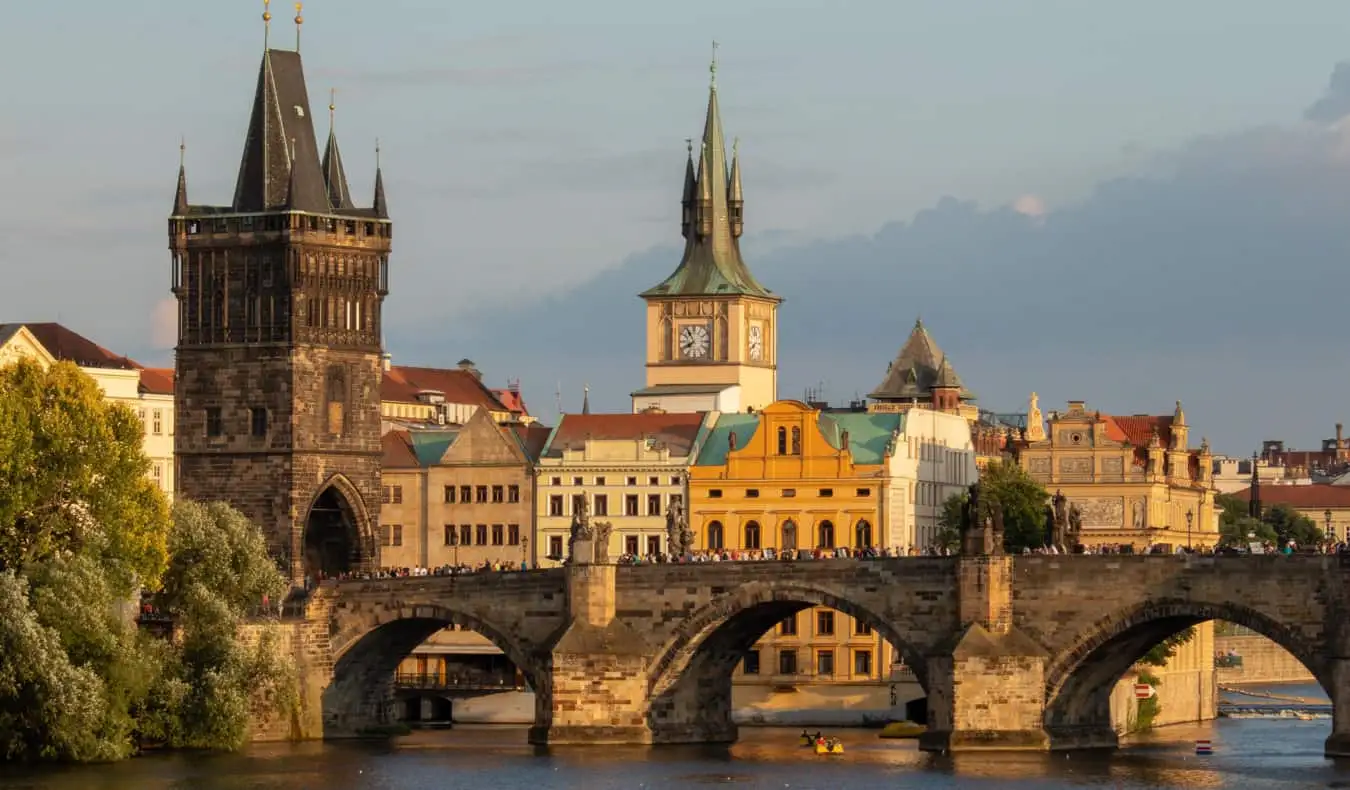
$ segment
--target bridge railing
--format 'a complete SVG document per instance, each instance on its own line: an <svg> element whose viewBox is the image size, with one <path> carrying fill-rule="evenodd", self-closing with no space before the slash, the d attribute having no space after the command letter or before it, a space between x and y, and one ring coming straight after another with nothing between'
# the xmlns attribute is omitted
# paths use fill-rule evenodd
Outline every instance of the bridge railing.
<svg viewBox="0 0 1350 790"><path fill-rule="evenodd" d="M394 683L397 688L425 690L504 691L516 691L525 690L525 683L514 673L478 674L471 676L442 675L438 673L412 673L400 672L395 675Z"/></svg>

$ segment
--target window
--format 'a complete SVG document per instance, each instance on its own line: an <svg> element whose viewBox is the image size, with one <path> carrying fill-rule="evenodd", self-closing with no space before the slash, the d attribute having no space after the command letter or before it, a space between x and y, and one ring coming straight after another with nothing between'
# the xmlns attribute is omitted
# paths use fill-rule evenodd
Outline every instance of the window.
<svg viewBox="0 0 1350 790"><path fill-rule="evenodd" d="M759 498L759 489L746 489L746 498Z"/></svg>
<svg viewBox="0 0 1350 790"><path fill-rule="evenodd" d="M562 477L551 477L551 486L562 486Z"/></svg>
<svg viewBox="0 0 1350 790"><path fill-rule="evenodd" d="M786 427L779 427L777 430L777 455L787 455L788 448L787 431Z"/></svg>
<svg viewBox="0 0 1350 790"><path fill-rule="evenodd" d="M789 616L782 621L779 626L779 631L780 635L789 636L794 636L798 634L797 623L797 614Z"/></svg>
<svg viewBox="0 0 1350 790"><path fill-rule="evenodd" d="M144 428L146 421L146 411L143 407L137 411L138 418L142 423Z"/></svg>
<svg viewBox="0 0 1350 790"><path fill-rule="evenodd" d="M475 503L488 503L488 487L483 485L475 486Z"/></svg>
<svg viewBox="0 0 1350 790"><path fill-rule="evenodd" d="M152 431L154 435L162 435L162 411L156 408L153 412L153 427Z"/></svg>
<svg viewBox="0 0 1350 790"><path fill-rule="evenodd" d="M557 560L562 558L563 554L563 538L559 535L554 535L549 537L549 548L547 556L552 559Z"/></svg>
<svg viewBox="0 0 1350 790"><path fill-rule="evenodd" d="M342 435L346 426L345 419L345 405L347 401L347 388L345 371L340 365L329 369L326 389L327 407L326 413L328 433L335 436Z"/></svg>
<svg viewBox="0 0 1350 790"><path fill-rule="evenodd" d="M872 629L870 625L864 622L858 620L854 620L854 634L858 636L870 636L872 633Z"/></svg>
<svg viewBox="0 0 1350 790"><path fill-rule="evenodd" d="M455 525L451 524L446 524L443 528L443 535L444 545L449 546L457 545L457 533Z"/></svg>
<svg viewBox="0 0 1350 790"><path fill-rule="evenodd" d="M520 502L520 489L519 485L510 485L507 489L507 502L514 504Z"/></svg>
<svg viewBox="0 0 1350 790"><path fill-rule="evenodd" d="M562 495L551 495L549 499L549 516L564 516L564 501Z"/></svg>
<svg viewBox="0 0 1350 790"><path fill-rule="evenodd" d="M674 486L678 486L682 484L680 476L677 475L670 478L670 485ZM654 482L657 478L653 478Z"/></svg>
<svg viewBox="0 0 1350 790"><path fill-rule="evenodd" d="M459 545L472 545L472 525L464 524L459 527Z"/></svg>
<svg viewBox="0 0 1350 790"><path fill-rule="evenodd" d="M452 485L444 485L444 502L450 504L456 503L456 488Z"/></svg>
<svg viewBox="0 0 1350 790"><path fill-rule="evenodd" d="M761 532L759 523L753 520L746 523L744 527L744 549L761 549Z"/></svg>
<svg viewBox="0 0 1350 790"><path fill-rule="evenodd" d="M632 556L637 556L639 549L639 538L635 535L630 535L625 537L625 554Z"/></svg>
<svg viewBox="0 0 1350 790"><path fill-rule="evenodd" d="M260 407L255 407L250 409L251 415L251 435L256 438L261 438L267 436L268 424L268 417L266 408ZM160 433L157 429L155 433ZM155 417L158 418L158 412Z"/></svg>
<svg viewBox="0 0 1350 790"><path fill-rule="evenodd" d="M748 650L743 657L742 668L742 673L748 675L756 675L760 674L760 655L758 650Z"/></svg>
<svg viewBox="0 0 1350 790"><path fill-rule="evenodd" d="M823 488L818 490L818 496L824 498L828 498L833 496L833 489L827 489Z"/></svg>
<svg viewBox="0 0 1350 790"><path fill-rule="evenodd" d="M831 521L825 520L818 525L818 547L825 549L831 549L835 547L835 542L834 527Z"/></svg>
<svg viewBox="0 0 1350 790"><path fill-rule="evenodd" d="M792 498L796 496L796 489L783 489L781 495L786 498Z"/></svg>
<svg viewBox="0 0 1350 790"><path fill-rule="evenodd" d="M856 491L856 496L862 498L871 497L871 492L870 488L857 488Z"/></svg>
<svg viewBox="0 0 1350 790"><path fill-rule="evenodd" d="M798 673L797 651L794 649L779 650L779 675L794 675Z"/></svg>
<svg viewBox="0 0 1350 790"><path fill-rule="evenodd" d="M381 499L382 504L389 504L391 499L391 490L389 486L382 486Z"/></svg>
<svg viewBox="0 0 1350 790"><path fill-rule="evenodd" d="M860 519L855 526L855 548L862 549L867 548L872 546L872 528L869 522L865 519Z"/></svg>
<svg viewBox="0 0 1350 790"><path fill-rule="evenodd" d="M597 477L595 480L595 486L606 486L606 477Z"/></svg>
<svg viewBox="0 0 1350 790"><path fill-rule="evenodd" d="M649 485L655 486L660 484L660 478L656 476L650 476L648 482ZM672 484L679 484L677 482Z"/></svg>
<svg viewBox="0 0 1350 790"><path fill-rule="evenodd" d="M652 516L659 516L661 513L661 494L649 494L647 498L647 515Z"/></svg>
<svg viewBox="0 0 1350 790"><path fill-rule="evenodd" d="M797 530L795 522L789 518L783 524L781 529L782 533L781 548L786 551L795 551L797 547Z"/></svg>
<svg viewBox="0 0 1350 790"><path fill-rule="evenodd" d="M722 490L718 489L709 489L709 498L714 498L714 499L722 497Z"/></svg>
<svg viewBox="0 0 1350 790"><path fill-rule="evenodd" d="M608 516L608 496L605 494L598 494L594 496L594 514L597 516Z"/></svg>
<svg viewBox="0 0 1350 790"><path fill-rule="evenodd" d="M469 504L472 500L472 486L462 485L460 488L460 502L464 504Z"/></svg>
<svg viewBox="0 0 1350 790"><path fill-rule="evenodd" d="M829 636L835 633L834 611L818 611L816 614L816 634L819 636Z"/></svg>
<svg viewBox="0 0 1350 790"><path fill-rule="evenodd" d="M500 546L504 545L504 526L501 524L493 524L491 529L492 543L493 546Z"/></svg>
<svg viewBox="0 0 1350 790"><path fill-rule="evenodd" d="M162 482L163 472L162 466L160 462L155 462L153 466L152 473L153 478L157 485Z"/></svg>
<svg viewBox="0 0 1350 790"><path fill-rule="evenodd" d="M639 497L635 494L627 494L625 498L624 514L627 516L635 516L639 515Z"/></svg>
<svg viewBox="0 0 1350 790"><path fill-rule="evenodd" d="M223 427L221 411L220 407L208 407L206 410L206 435L209 437L218 437L223 435Z"/></svg>
<svg viewBox="0 0 1350 790"><path fill-rule="evenodd" d="M816 662L816 674L822 676L834 676L834 649L822 649L817 651Z"/></svg>
<svg viewBox="0 0 1350 790"><path fill-rule="evenodd" d="M579 513L583 508L583 503L585 499L585 494L574 494L572 497L571 508L572 506L572 513Z"/></svg>
<svg viewBox="0 0 1350 790"><path fill-rule="evenodd" d="M507 543L512 546L517 546L521 544L520 524L509 524L507 527Z"/></svg>
<svg viewBox="0 0 1350 790"><path fill-rule="evenodd" d="M707 527L707 548L713 551L722 550L724 547L724 541L723 528L721 522L717 521L711 521Z"/></svg>
<svg viewBox="0 0 1350 790"><path fill-rule="evenodd" d="M494 485L491 492L492 502L498 504L503 503L505 499L504 487L500 485Z"/></svg>
<svg viewBox="0 0 1350 790"><path fill-rule="evenodd" d="M647 554L653 556L661 554L661 537L654 535L649 535L647 538Z"/></svg>
<svg viewBox="0 0 1350 790"><path fill-rule="evenodd" d="M403 538L402 525L395 524L384 526L383 546L403 546Z"/></svg>
<svg viewBox="0 0 1350 790"><path fill-rule="evenodd" d="M626 478L626 485L631 486L637 486L637 478L631 476Z"/></svg>
<svg viewBox="0 0 1350 790"><path fill-rule="evenodd" d="M872 654L870 650L864 649L860 649L853 652L854 664L853 670L855 675L868 676L872 675Z"/></svg>
<svg viewBox="0 0 1350 790"><path fill-rule="evenodd" d="M583 478L579 476L572 478L572 486L580 486L584 485Z"/></svg>
<svg viewBox="0 0 1350 790"><path fill-rule="evenodd" d="M476 545L483 546L487 545L488 541L488 528L486 524L477 524L475 530L475 541Z"/></svg>
<svg viewBox="0 0 1350 790"><path fill-rule="evenodd" d="M392 504L401 504L403 501L403 493L401 485L392 485Z"/></svg>
<svg viewBox="0 0 1350 790"><path fill-rule="evenodd" d="M791 454L795 456L801 455L801 428L795 426L791 429L792 441Z"/></svg>

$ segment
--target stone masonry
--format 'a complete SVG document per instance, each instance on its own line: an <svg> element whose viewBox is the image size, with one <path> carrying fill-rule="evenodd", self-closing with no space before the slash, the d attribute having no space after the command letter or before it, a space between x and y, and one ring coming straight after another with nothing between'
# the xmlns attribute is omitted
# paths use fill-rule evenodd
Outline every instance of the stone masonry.
<svg viewBox="0 0 1350 790"><path fill-rule="evenodd" d="M917 558L622 566L581 564L543 571L343 582L323 586L324 601L310 616L328 622L328 644L311 641L306 666L331 673L305 687L317 695L306 704L322 711L322 729L306 729L304 737L350 736L391 721L393 672L398 661L426 636L450 623L480 631L521 668L538 701L532 741L551 744L728 742L737 736L730 714L732 671L751 644L790 613L813 606L829 606L868 624L893 644L928 692L929 731L920 744L925 750L1064 749L1116 746L1108 699L1117 679L1150 647L1175 632L1210 619L1226 619L1265 634L1303 662L1335 701L1334 731L1327 743L1327 754L1350 755L1350 638L1347 634L1346 583L1350 568L1334 556L1220 557L1152 555Z"/></svg>

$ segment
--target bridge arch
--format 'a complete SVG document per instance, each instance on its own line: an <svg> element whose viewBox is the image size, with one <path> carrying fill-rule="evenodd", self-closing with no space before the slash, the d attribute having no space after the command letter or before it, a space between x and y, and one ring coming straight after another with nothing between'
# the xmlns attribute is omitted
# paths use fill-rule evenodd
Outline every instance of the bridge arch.
<svg viewBox="0 0 1350 790"><path fill-rule="evenodd" d="M305 517L300 538L301 560L304 575L314 578L329 577L360 569L373 557L375 544L374 526L365 502L358 489L345 475L338 473L332 475L316 488L305 510Z"/></svg>
<svg viewBox="0 0 1350 790"><path fill-rule="evenodd" d="M1159 599L1119 609L1103 617L1079 634L1071 646L1052 656L1045 673L1046 703L1045 725L1052 738L1062 746L1113 745L1115 740L1110 709L1110 698L1117 681L1153 647L1185 629L1212 620L1223 620L1244 626L1276 642L1306 666L1330 695L1329 673L1320 656L1320 648L1296 630L1247 604L1235 602Z"/></svg>
<svg viewBox="0 0 1350 790"><path fill-rule="evenodd" d="M889 642L914 671L919 683L927 689L926 663L923 650L897 628L895 624L866 605L820 587L789 583L753 582L736 587L689 614L656 651L649 675L650 725L655 742L730 742L736 739L736 729L731 719L731 688L733 672L751 646L787 617L814 606L823 606L841 612L866 625Z"/></svg>
<svg viewBox="0 0 1350 790"><path fill-rule="evenodd" d="M521 671L531 691L540 689L540 661L524 644L508 635L508 630L473 613L437 604L373 608L366 616L342 624L330 637L334 662L331 682L323 694L323 714L326 735L354 734L364 728L389 724L395 719L393 681L399 663L419 645L439 630L453 625L487 637Z"/></svg>

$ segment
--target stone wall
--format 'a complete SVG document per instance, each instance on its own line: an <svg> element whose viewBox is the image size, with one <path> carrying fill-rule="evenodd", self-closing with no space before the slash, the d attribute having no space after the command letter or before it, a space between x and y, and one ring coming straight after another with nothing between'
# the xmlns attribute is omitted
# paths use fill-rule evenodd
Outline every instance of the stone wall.
<svg viewBox="0 0 1350 790"><path fill-rule="evenodd" d="M1233 649L1242 659L1242 666L1217 668L1216 672L1219 684L1316 682L1312 673L1297 658L1271 640L1259 635L1216 636L1214 649L1223 655Z"/></svg>

